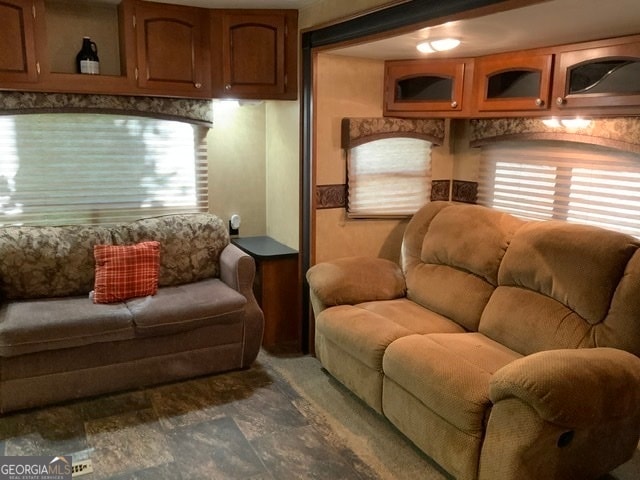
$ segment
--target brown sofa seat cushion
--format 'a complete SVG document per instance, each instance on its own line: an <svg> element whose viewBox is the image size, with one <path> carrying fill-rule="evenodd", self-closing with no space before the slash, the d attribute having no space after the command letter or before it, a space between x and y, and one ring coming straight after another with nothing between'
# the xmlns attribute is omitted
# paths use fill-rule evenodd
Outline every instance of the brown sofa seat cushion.
<svg viewBox="0 0 640 480"><path fill-rule="evenodd" d="M96 305L87 296L77 297L30 300L6 303L0 307L0 356L13 356L48 350L53 350L81 346L101 342L107 342L131 339L134 335L131 314L123 303Z"/></svg>
<svg viewBox="0 0 640 480"><path fill-rule="evenodd" d="M479 438L484 434L484 426L491 408L489 393L491 376L501 368L522 356L479 333L465 333L463 334L445 334L411 335L397 340L390 344L384 356L383 369L385 376L411 394L429 409L461 431Z"/></svg>
<svg viewBox="0 0 640 480"><path fill-rule="evenodd" d="M417 333L448 332L460 332L464 331L459 325L406 299L363 303L353 306L345 305L333 307L323 311L316 320L316 328L318 333L361 362L374 370L382 371L382 357L388 345L398 338Z"/></svg>
<svg viewBox="0 0 640 480"><path fill-rule="evenodd" d="M227 322L237 322L242 319L238 317L238 313L245 305L247 300L244 296L229 287L218 279L209 279L185 285L159 288L156 295L128 300L126 304L132 314L135 331L139 335L153 335L174 333L216 323Z"/></svg>

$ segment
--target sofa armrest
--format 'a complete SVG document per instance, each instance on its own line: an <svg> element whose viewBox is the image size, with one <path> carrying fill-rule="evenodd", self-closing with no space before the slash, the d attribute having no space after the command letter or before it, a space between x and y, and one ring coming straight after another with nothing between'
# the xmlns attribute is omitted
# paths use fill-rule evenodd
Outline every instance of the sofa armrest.
<svg viewBox="0 0 640 480"><path fill-rule="evenodd" d="M586 427L601 422L613 421L625 418L638 418L640 414L640 359L631 353L613 348L585 348L544 351L521 358L498 370L491 379L490 398L494 404L501 400L515 397L532 407L542 419L560 426L572 428Z"/></svg>
<svg viewBox="0 0 640 480"><path fill-rule="evenodd" d="M344 304L355 304L368 301L389 300L406 296L406 285L403 273L398 265L391 261L385 259L373 257L346 257L317 264L310 268L306 275L310 288L316 316L322 309L332 306Z"/></svg>
<svg viewBox="0 0 640 480"><path fill-rule="evenodd" d="M264 318L263 313L258 304L253 292L253 286L256 268L254 259L233 244L228 244L221 253L220 260L220 279L231 288L242 294L247 300L244 310L243 348L242 355L242 367L249 367L256 358L260 350L264 328Z"/></svg>
<svg viewBox="0 0 640 480"><path fill-rule="evenodd" d="M255 262L253 258L234 245L230 243L224 249L221 253L220 260L220 277L223 282L249 299L253 299L253 286L255 275Z"/></svg>

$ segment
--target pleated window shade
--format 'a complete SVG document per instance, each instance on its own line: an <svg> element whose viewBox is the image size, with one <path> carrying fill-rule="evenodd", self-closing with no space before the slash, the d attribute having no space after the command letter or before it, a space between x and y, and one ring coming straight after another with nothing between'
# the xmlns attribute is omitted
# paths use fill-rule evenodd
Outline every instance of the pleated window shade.
<svg viewBox="0 0 640 480"><path fill-rule="evenodd" d="M208 207L206 128L186 123L141 117L94 114L59 114L0 115L0 224L35 224L40 225L117 223L145 217L173 213L206 211Z"/></svg>
<svg viewBox="0 0 640 480"><path fill-rule="evenodd" d="M429 201L431 193L431 142L417 138L396 137L376 140L353 147L347 151L348 187L348 204L347 213L350 218L408 217Z"/></svg>
<svg viewBox="0 0 640 480"><path fill-rule="evenodd" d="M480 174L478 190L478 203L530 219L558 219L571 222L595 225L640 237L640 155L597 146L566 142L533 141L529 142L509 142L490 144L482 147Z"/></svg>

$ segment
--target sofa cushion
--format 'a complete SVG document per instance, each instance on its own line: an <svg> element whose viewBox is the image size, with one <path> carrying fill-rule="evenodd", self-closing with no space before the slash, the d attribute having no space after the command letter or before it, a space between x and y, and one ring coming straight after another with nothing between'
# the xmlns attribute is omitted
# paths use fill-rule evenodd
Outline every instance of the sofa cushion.
<svg viewBox="0 0 640 480"><path fill-rule="evenodd" d="M225 225L220 218L215 215L206 213L186 214L169 215L144 219L128 224L120 226L118 234L122 239L115 243L133 244L145 241L159 241L163 250L160 261L159 287L189 283L208 278L219 277L219 260L221 252L229 243L229 235Z"/></svg>
<svg viewBox="0 0 640 480"><path fill-rule="evenodd" d="M500 267L499 284L482 315L479 331L499 342L523 354L529 354L544 350L596 346L597 330L606 333L606 329L594 329L606 319L619 284L626 274L629 261L638 248L638 241L629 236L595 227L550 221L530 223L521 228L514 236Z"/></svg>
<svg viewBox="0 0 640 480"><path fill-rule="evenodd" d="M91 226L40 227L34 226L7 226L0 228L0 287L4 299L25 299L87 295L93 288L95 264L93 254L94 245L112 243L110 229L106 227Z"/></svg>
<svg viewBox="0 0 640 480"><path fill-rule="evenodd" d="M392 320L397 324L406 328L413 333L427 334L428 333L461 333L466 331L460 325L445 317L427 309L406 298L401 299L360 303L357 307L377 314Z"/></svg>
<svg viewBox="0 0 640 480"><path fill-rule="evenodd" d="M499 266L514 233L525 223L507 214L474 205L443 206L440 202L432 202L411 220L404 237L402 265L406 275L407 297L425 307L449 318L471 331L477 330L482 312L498 282ZM421 225L426 214L429 220L426 225Z"/></svg>
<svg viewBox="0 0 640 480"><path fill-rule="evenodd" d="M40 299L6 303L0 307L0 356L13 356L42 351L74 347L100 342L109 342L134 338L131 314L124 304L95 305L87 296L79 297Z"/></svg>
<svg viewBox="0 0 640 480"><path fill-rule="evenodd" d="M316 319L316 327L318 334L326 338L353 357L370 368L381 371L383 353L389 344L400 337L414 333L407 328L382 315L354 306L344 305L333 307L323 311Z"/></svg>
<svg viewBox="0 0 640 480"><path fill-rule="evenodd" d="M428 408L463 432L478 437L483 435L485 422L490 411L489 390L491 375L507 364L522 356L478 333L465 333L463 334L443 334L413 335L401 338L390 344L384 356L383 369L385 376L411 394Z"/></svg>
<svg viewBox="0 0 640 480"><path fill-rule="evenodd" d="M199 282L171 287L160 288L155 296L127 300L126 304L131 312L136 333L140 335L154 335L174 333L216 323L237 322L241 320L237 313L242 310L247 301L245 297L225 284L220 279L208 279Z"/></svg>
<svg viewBox="0 0 640 480"><path fill-rule="evenodd" d="M133 245L122 246L110 245L97 245L93 248L96 265L95 284L93 297L94 303L112 303L126 300L132 298L153 295L158 291L158 277L160 253L160 244L154 240Z"/></svg>

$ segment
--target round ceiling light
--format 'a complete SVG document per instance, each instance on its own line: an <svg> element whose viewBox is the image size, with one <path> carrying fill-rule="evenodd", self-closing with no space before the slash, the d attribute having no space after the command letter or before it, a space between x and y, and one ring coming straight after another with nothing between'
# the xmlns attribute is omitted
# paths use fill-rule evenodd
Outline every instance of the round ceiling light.
<svg viewBox="0 0 640 480"><path fill-rule="evenodd" d="M460 43L460 40L455 38L442 38L421 42L416 46L417 50L423 53L430 53L450 50L457 47Z"/></svg>

